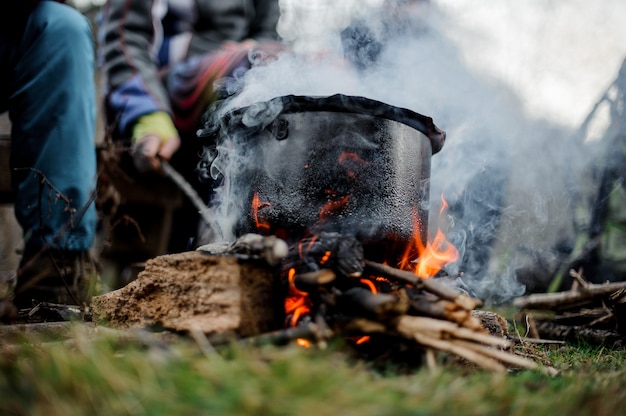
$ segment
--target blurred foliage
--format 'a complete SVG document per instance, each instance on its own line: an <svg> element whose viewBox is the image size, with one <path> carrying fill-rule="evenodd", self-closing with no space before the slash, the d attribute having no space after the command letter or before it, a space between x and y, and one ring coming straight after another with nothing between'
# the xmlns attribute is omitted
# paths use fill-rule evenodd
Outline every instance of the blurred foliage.
<svg viewBox="0 0 626 416"><path fill-rule="evenodd" d="M347 346L340 343L323 350L286 346L245 347L232 345L216 350L186 338L166 343L147 343L123 341L113 336L87 336L78 329L70 341L42 343L24 342L11 346L3 345L0 360L0 414L15 415L29 414L64 415L100 414L135 415L205 414L218 415L256 414L271 415L395 415L444 414L487 415L564 414L617 415L626 407L626 351L584 346L533 346L535 357L559 369L559 375L552 377L538 371L512 371L508 374L494 374L470 368L457 361L439 357L439 365L435 372L422 367L408 374L400 374L391 367L386 371L374 370L368 361L356 359Z"/></svg>

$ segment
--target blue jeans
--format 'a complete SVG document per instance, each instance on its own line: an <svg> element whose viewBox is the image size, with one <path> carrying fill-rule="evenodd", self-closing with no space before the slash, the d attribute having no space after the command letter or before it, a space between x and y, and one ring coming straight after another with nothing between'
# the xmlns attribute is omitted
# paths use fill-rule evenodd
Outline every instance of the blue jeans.
<svg viewBox="0 0 626 416"><path fill-rule="evenodd" d="M22 24L0 31L0 113L8 110L12 126L11 161L13 187L16 195L15 209L16 217L23 230L26 248L31 250L46 246L63 250L88 250L93 245L96 223L96 211L93 203L96 181L95 124L96 111L93 38L88 20L72 7L51 1L42 1L23 19Z"/></svg>

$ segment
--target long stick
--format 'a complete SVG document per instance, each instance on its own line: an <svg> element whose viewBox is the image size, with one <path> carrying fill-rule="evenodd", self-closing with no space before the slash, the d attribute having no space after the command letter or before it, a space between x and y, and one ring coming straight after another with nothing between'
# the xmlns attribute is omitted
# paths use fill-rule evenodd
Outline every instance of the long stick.
<svg viewBox="0 0 626 416"><path fill-rule="evenodd" d="M585 287L582 287L575 291L569 291L554 293L542 293L532 294L527 296L514 299L513 304L515 307L523 309L537 309L557 307L561 309L572 303L591 299L597 296L607 296L626 288L626 282L613 282L615 283L597 284L591 284Z"/></svg>
<svg viewBox="0 0 626 416"><path fill-rule="evenodd" d="M207 225L211 225L211 219L209 215L209 208L191 185L185 179L182 175L178 172L166 161L161 161L161 167L165 175L174 182L189 199L198 210L203 220Z"/></svg>
<svg viewBox="0 0 626 416"><path fill-rule="evenodd" d="M472 298L464 294L453 288L441 284L434 279L424 279L417 276L411 272L397 269L387 265L367 260L365 260L365 265L375 274L380 274L385 277L409 284L417 288L428 291L444 299L449 300L468 310L472 310L482 305L482 301L478 299Z"/></svg>

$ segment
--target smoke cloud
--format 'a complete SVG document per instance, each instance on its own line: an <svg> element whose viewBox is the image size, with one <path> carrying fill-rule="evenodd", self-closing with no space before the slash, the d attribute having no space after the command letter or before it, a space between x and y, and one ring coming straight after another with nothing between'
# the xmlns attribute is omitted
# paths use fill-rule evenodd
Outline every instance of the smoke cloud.
<svg viewBox="0 0 626 416"><path fill-rule="evenodd" d="M280 35L292 48L269 65L256 66L235 80L237 94L217 108L217 117L234 109L289 94L322 96L340 94L366 97L432 117L448 138L443 150L432 157L430 227L444 227L449 240L460 250L462 259L446 268L449 274L464 272L459 282L471 293L493 303L505 302L532 289L545 287L551 271L568 249L568 242L574 238L570 211L572 181L585 176L601 145L585 144L593 151L573 152L584 140L576 133L594 104L614 78L626 53L622 16L626 16L626 4L617 0L603 2L531 0L524 2L489 0L478 2L451 0L424 1L348 0L281 0ZM215 212L214 238L227 240L232 238L237 191L223 184L213 201ZM247 161L241 154L221 164L219 155L215 162L228 185L229 177ZM444 218L436 218L442 194L451 206ZM601 138L604 126L598 121L595 139ZM523 279L519 274L524 268L530 270ZM227 149L217 149L223 156Z"/></svg>

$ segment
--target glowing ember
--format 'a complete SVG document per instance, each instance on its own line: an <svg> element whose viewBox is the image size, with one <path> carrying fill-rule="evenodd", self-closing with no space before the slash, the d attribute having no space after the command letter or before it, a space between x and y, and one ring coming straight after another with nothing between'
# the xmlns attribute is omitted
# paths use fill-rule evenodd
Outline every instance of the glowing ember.
<svg viewBox="0 0 626 416"><path fill-rule="evenodd" d="M378 293L378 290L376 286L371 280L367 279L360 279L360 282L365 285L369 288L371 292L375 294Z"/></svg>
<svg viewBox="0 0 626 416"><path fill-rule="evenodd" d="M297 339L296 340L296 344L301 347L308 348L311 346L311 342L308 340L304 338L299 338Z"/></svg>
<svg viewBox="0 0 626 416"><path fill-rule="evenodd" d="M343 163L345 161L350 160L358 162L362 164L368 165L371 163L370 162L363 160L358 154L350 152L344 152L346 151L342 152L338 160L340 162L338 163Z"/></svg>
<svg viewBox="0 0 626 416"><path fill-rule="evenodd" d="M336 212L340 210L347 205L349 198L348 196L338 197L340 196L335 196L326 203L322 208L320 212L320 220L322 221L331 217Z"/></svg>
<svg viewBox="0 0 626 416"><path fill-rule="evenodd" d="M324 265L329 259L331 255L331 251L326 251L320 261L320 265Z"/></svg>
<svg viewBox="0 0 626 416"><path fill-rule="evenodd" d="M355 343L356 345L360 345L370 341L370 336L363 336L356 339Z"/></svg>

